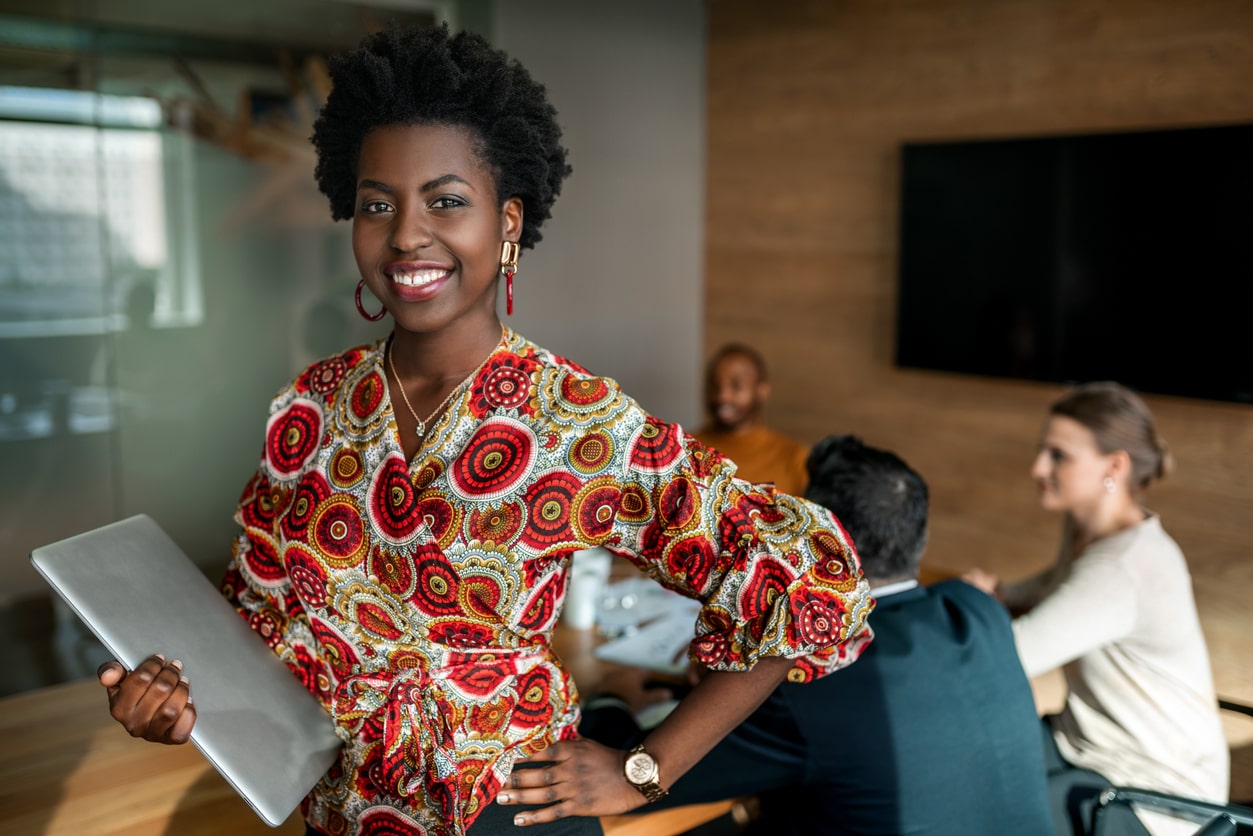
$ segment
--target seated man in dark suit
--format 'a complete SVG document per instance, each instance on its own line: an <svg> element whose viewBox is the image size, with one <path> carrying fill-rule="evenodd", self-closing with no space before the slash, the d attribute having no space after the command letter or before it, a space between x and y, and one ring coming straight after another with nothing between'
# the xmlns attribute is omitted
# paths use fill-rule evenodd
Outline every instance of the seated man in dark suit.
<svg viewBox="0 0 1253 836"><path fill-rule="evenodd" d="M910 834L914 836L1052 836L1038 719L1030 687L1018 661L1008 616L996 600L958 580L921 588L915 580L926 539L927 487L923 480L895 455L868 447L852 436L826 438L813 449L808 461L810 484L805 496L835 511L855 543L879 604L870 619L876 639L855 664L809 684L782 684L754 714L672 786L668 797L641 810L757 794L762 803L759 830L772 834ZM607 727L592 699L583 733L596 738L595 726Z"/></svg>

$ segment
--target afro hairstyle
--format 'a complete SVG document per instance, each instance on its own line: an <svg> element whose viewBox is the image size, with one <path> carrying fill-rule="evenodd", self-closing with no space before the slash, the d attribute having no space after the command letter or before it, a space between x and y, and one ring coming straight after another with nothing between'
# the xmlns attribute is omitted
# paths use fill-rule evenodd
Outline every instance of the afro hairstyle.
<svg viewBox="0 0 1253 836"><path fill-rule="evenodd" d="M315 124L311 139L317 153L315 180L329 200L334 220L350 219L355 212L356 170L362 142L370 130L389 125L441 124L464 127L477 139L476 151L491 172L500 203L515 195L523 201L524 219L519 245L529 249L542 238L539 228L549 216L564 179L570 172L554 107L547 100L545 88L533 79L523 66L476 34L463 32L452 35L446 26L414 29L391 27L366 37L358 48L332 58L329 67L333 88Z"/></svg>

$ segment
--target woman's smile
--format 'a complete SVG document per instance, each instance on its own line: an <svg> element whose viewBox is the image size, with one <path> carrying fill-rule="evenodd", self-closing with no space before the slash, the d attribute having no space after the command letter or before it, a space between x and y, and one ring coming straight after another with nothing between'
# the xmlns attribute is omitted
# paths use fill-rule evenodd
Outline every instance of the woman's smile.
<svg viewBox="0 0 1253 836"><path fill-rule="evenodd" d="M441 265L433 265L423 262L397 262L386 267L383 274L390 280L393 293L398 300L406 302L422 301L433 297L446 285L453 273L453 268Z"/></svg>

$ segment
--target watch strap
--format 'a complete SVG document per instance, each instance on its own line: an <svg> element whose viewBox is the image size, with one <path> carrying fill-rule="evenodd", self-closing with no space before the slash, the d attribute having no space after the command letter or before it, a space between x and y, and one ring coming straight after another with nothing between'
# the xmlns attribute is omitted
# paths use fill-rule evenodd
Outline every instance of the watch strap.
<svg viewBox="0 0 1253 836"><path fill-rule="evenodd" d="M646 798L650 802L655 802L667 796L668 792L655 781L642 785L634 785Z"/></svg>

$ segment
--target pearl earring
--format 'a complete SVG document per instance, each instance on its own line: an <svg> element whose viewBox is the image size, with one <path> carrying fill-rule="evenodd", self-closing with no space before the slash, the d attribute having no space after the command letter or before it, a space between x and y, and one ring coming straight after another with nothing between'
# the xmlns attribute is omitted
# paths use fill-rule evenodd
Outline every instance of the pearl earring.
<svg viewBox="0 0 1253 836"><path fill-rule="evenodd" d="M1116 481L1110 476L1106 476L1103 481L1104 488L1109 495L1115 493L1116 487Z"/></svg>

